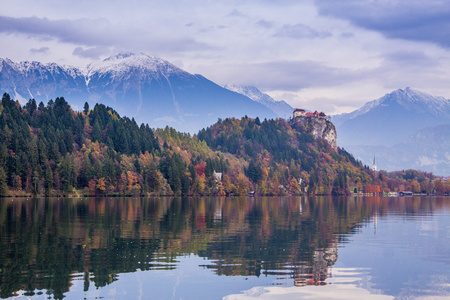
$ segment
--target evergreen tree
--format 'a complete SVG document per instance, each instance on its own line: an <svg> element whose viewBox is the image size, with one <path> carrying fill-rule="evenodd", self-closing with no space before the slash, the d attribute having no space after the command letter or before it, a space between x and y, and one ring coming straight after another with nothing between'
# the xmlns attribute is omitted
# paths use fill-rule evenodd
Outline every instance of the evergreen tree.
<svg viewBox="0 0 450 300"><path fill-rule="evenodd" d="M94 125L92 131L91 138L92 136L92 141L99 141L100 143L102 136L102 132L100 127L99 122L98 120L95 120Z"/></svg>
<svg viewBox="0 0 450 300"><path fill-rule="evenodd" d="M47 196L50 195L50 192L53 187L53 173L50 167L47 167L45 175L45 193Z"/></svg>
<svg viewBox="0 0 450 300"><path fill-rule="evenodd" d="M7 180L7 176L5 171L1 165L0 168L0 196L4 196L7 195L8 191Z"/></svg>
<svg viewBox="0 0 450 300"><path fill-rule="evenodd" d="M89 111L89 105L86 101L83 108L84 115L85 113L87 115Z"/></svg>
<svg viewBox="0 0 450 300"><path fill-rule="evenodd" d="M262 178L262 170L260 165L258 164L253 160L251 160L249 164L249 166L247 170L247 176L255 183L259 183Z"/></svg>

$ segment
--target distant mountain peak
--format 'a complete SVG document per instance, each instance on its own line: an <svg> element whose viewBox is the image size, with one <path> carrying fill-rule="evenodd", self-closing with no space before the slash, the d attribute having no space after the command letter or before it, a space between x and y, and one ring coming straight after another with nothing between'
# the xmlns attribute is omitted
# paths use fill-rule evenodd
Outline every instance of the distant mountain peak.
<svg viewBox="0 0 450 300"><path fill-rule="evenodd" d="M29 72L33 72L37 70L42 72L43 71L48 71L53 73L57 73L62 71L66 71L70 73L74 73L77 69L74 67L66 65L60 65L56 63L52 62L48 63L44 63L36 61L28 61L15 62L7 58L0 58L0 73L6 65L13 69L17 71L26 73Z"/></svg>
<svg viewBox="0 0 450 300"><path fill-rule="evenodd" d="M270 109L274 112L280 117L284 118L288 118L293 113L293 108L288 104L284 101L279 101L275 100L267 94L263 93L257 88L253 86L227 85L223 87L229 90L243 95L249 98L254 101L262 104Z"/></svg>
<svg viewBox="0 0 450 300"><path fill-rule="evenodd" d="M386 98L405 99L413 99L417 97L418 96L427 95L424 93L420 92L417 90L411 88L411 87L407 87L404 89L398 89L392 92L385 95L384 97L380 98L381 99Z"/></svg>
<svg viewBox="0 0 450 300"><path fill-rule="evenodd" d="M337 115L332 118L338 125L348 120L353 119L368 113L381 105L388 106L393 104L397 104L406 108L409 110L424 111L428 111L435 114L441 114L446 111L448 111L450 106L450 100L445 99L444 97L434 96L414 89L410 87L406 87L405 89L399 89L387 94L380 98L366 103L360 108L350 113L346 114Z"/></svg>
<svg viewBox="0 0 450 300"><path fill-rule="evenodd" d="M441 114L443 110L448 111L450 104L450 100L448 100L443 97L435 96L413 89L407 86L404 90L400 89L388 94L383 97L379 99L381 104L397 103L399 105L403 106L409 110L424 111L426 110L437 115Z"/></svg>
<svg viewBox="0 0 450 300"><path fill-rule="evenodd" d="M138 71L156 73L160 73L164 75L186 73L169 62L165 60L142 53L133 53L129 52L127 53L120 53L107 58L102 61L90 63L87 67L87 73L88 75L94 72L107 73L107 72L116 73L123 73L131 70Z"/></svg>
<svg viewBox="0 0 450 300"><path fill-rule="evenodd" d="M137 54L130 52L126 52L128 53L119 53L115 55L109 57L103 60L104 61L109 61L125 59L129 57L131 57L136 56L141 54L144 55L146 55L141 53Z"/></svg>
<svg viewBox="0 0 450 300"><path fill-rule="evenodd" d="M378 99L369 102L359 109L347 114L332 116L331 119L337 129L339 136L339 145L348 149L349 146L361 145L380 146L378 145L390 146L397 144L405 140L409 136L421 129L427 127L432 127L450 123L450 101L442 97L436 97L426 93L408 87L404 89L398 89L389 93Z"/></svg>
<svg viewBox="0 0 450 300"><path fill-rule="evenodd" d="M230 85L225 85L224 88L244 95L255 101L260 103L265 102L265 101L274 103L278 101L273 99L273 98L266 94L261 92L259 89L253 86Z"/></svg>

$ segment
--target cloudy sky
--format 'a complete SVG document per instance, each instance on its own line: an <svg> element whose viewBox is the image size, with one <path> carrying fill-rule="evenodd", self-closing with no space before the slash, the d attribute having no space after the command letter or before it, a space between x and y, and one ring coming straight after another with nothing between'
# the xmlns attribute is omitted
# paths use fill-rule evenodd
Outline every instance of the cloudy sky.
<svg viewBox="0 0 450 300"><path fill-rule="evenodd" d="M102 59L119 52L142 52L165 59L191 73L201 74L219 84L254 85L277 100L285 100L293 106L322 110L328 113L347 112L398 88L410 87L439 96L450 98L450 6L447 0L304 0L280 0L228 1L206 0L185 1L103 0L1 0L0 19L0 57L9 58L15 61L34 60L44 62L53 62L82 67L94 60Z"/></svg>

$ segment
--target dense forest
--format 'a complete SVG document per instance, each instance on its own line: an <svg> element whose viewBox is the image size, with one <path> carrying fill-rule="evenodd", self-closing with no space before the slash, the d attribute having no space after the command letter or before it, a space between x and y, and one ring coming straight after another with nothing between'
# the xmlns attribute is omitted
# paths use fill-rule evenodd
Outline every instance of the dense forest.
<svg viewBox="0 0 450 300"><path fill-rule="evenodd" d="M0 106L0 196L13 196L45 195L50 196L155 195L246 195L250 190L260 195L301 195L347 194L351 192L377 193L393 191L410 190L416 192L443 194L450 191L450 184L435 178L432 174L411 170L391 173L371 171L343 149L333 149L325 140L316 139L309 132L295 130L283 119L261 121L257 118L228 119L222 120L195 135L178 132L172 128L154 129L145 124L138 125L134 119L119 116L112 108L97 103L92 110L86 103L82 112L73 111L63 97L37 104L33 98L22 106L4 93Z"/></svg>

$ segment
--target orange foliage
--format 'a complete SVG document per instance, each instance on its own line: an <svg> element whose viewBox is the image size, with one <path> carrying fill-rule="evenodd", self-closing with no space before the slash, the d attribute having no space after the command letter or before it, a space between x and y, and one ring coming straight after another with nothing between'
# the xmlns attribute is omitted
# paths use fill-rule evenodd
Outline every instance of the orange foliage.
<svg viewBox="0 0 450 300"><path fill-rule="evenodd" d="M128 183L127 187L128 191L132 191L136 183L137 185L138 179L138 178L135 173L136 172L127 171L127 175Z"/></svg>
<svg viewBox="0 0 450 300"><path fill-rule="evenodd" d="M104 178L100 178L98 181L97 185L97 189L103 192L106 190L106 186Z"/></svg>

